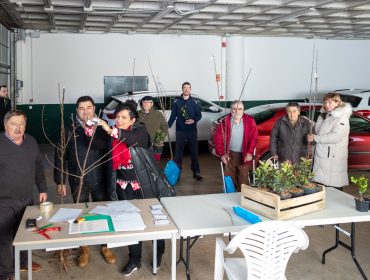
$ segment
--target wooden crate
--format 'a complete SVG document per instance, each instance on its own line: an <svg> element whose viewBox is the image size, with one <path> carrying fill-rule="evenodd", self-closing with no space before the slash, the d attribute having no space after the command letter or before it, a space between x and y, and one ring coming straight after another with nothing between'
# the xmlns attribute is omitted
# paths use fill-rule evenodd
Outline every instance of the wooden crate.
<svg viewBox="0 0 370 280"><path fill-rule="evenodd" d="M279 195L252 187L246 185L242 185L241 190L241 206L263 216L276 220L283 220L309 213L325 208L326 204L325 202L326 198L325 187L320 184L320 191L313 194L305 195L300 197L281 200Z"/></svg>

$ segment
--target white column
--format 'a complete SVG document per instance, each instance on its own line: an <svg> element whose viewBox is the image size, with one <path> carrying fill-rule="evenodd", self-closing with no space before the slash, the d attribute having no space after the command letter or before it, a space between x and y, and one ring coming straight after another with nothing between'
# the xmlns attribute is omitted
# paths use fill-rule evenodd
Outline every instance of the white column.
<svg viewBox="0 0 370 280"><path fill-rule="evenodd" d="M226 58L226 100L231 101L239 99L247 73L244 70L244 38L240 36L231 36L227 37ZM245 90L240 100L244 100L246 95ZM248 83L246 87L247 89Z"/></svg>

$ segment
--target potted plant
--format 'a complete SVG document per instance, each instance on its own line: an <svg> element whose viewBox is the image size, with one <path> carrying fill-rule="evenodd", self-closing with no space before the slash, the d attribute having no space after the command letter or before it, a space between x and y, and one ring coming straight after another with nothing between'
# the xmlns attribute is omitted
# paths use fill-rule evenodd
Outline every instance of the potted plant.
<svg viewBox="0 0 370 280"><path fill-rule="evenodd" d="M267 191L271 186L273 182L274 174L276 171L271 165L268 161L259 161L259 165L255 170L255 180L256 186L263 190Z"/></svg>
<svg viewBox="0 0 370 280"><path fill-rule="evenodd" d="M366 201L364 198L364 194L367 192L368 188L368 179L363 176L365 175L363 175L359 177L355 177L351 176L350 178L351 182L355 184L358 188L359 189L358 191L359 197L355 199L356 206L356 210L362 212L367 212L369 209L369 201Z"/></svg>
<svg viewBox="0 0 370 280"><path fill-rule="evenodd" d="M293 167L289 161L285 161L280 165L280 169L276 170L273 181L272 188L275 193L280 194L281 199L287 199L292 197L292 193L291 195L290 190L291 189L295 186L295 177L293 171Z"/></svg>
<svg viewBox="0 0 370 280"><path fill-rule="evenodd" d="M318 185L310 181L313 179L314 175L312 171L311 170L311 162L312 160L301 157L301 159L299 163L294 166L294 173L296 181L296 184L300 186L304 191L304 194L311 194L316 192L319 190Z"/></svg>
<svg viewBox="0 0 370 280"><path fill-rule="evenodd" d="M164 140L167 135L167 133L162 131L163 130L157 129L153 139L153 147L154 153L158 153L161 154L163 150L164 142Z"/></svg>

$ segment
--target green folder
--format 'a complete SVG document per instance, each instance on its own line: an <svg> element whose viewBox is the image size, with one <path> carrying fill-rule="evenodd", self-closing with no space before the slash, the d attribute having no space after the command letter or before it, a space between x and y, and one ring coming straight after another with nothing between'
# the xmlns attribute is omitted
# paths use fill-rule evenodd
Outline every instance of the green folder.
<svg viewBox="0 0 370 280"><path fill-rule="evenodd" d="M104 219L107 220L109 230L107 231L92 232L86 233L85 234L95 233L104 232L113 232L115 231L114 228L111 217L107 215L95 214L86 214L88 215L84 215L80 217L85 219L85 221L100 220Z"/></svg>

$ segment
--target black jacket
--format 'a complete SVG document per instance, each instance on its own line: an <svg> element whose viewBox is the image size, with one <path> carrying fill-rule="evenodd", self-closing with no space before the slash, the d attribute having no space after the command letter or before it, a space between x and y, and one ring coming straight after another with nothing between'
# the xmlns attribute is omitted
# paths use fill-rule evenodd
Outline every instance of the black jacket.
<svg viewBox="0 0 370 280"><path fill-rule="evenodd" d="M168 122L168 126L171 127L176 119L176 131L197 131L197 123L202 117L200 107L197 103L191 96L186 100L181 96L173 103L171 114ZM193 119L195 122L189 125L184 123L188 119Z"/></svg>
<svg viewBox="0 0 370 280"><path fill-rule="evenodd" d="M74 137L72 126L66 128L66 142L68 138L70 138L68 142L64 157L64 166L67 166L68 173L80 176L81 174L78 161L82 167L87 153L91 137L89 137L85 134L84 129L80 126L77 120L75 122L76 130L76 137ZM108 151L110 140L110 136L99 126L98 126L92 141L86 162L86 169L97 163L102 162L108 159L106 155ZM107 164L103 164L96 168L95 168L84 176L84 184L98 184L105 187L107 182ZM56 149L55 154L54 164L56 168L54 168L54 180L56 184L61 184L62 181L61 176L61 172L57 169L61 167L61 161L57 150ZM79 186L79 179L73 176L69 176L69 186ZM65 173L62 180L65 182Z"/></svg>
<svg viewBox="0 0 370 280"><path fill-rule="evenodd" d="M285 116L278 119L275 124L271 132L270 143L270 150L273 156L275 155L279 155L279 161L282 162L288 160L295 164L299 162L301 157L307 157L307 134L309 133L310 125L310 121L304 117L300 117L295 127L292 126L286 116Z"/></svg>
<svg viewBox="0 0 370 280"><path fill-rule="evenodd" d="M10 99L6 98L0 97L0 132L3 131L4 131L4 118L7 112L9 112L11 109L11 103Z"/></svg>
<svg viewBox="0 0 370 280"><path fill-rule="evenodd" d="M136 175L141 187L143 198L157 198L175 195L175 189L170 186L166 180L163 172L154 159L152 154L149 150L150 146L150 138L145 126L138 124L134 124L131 131L119 130L119 139L127 144L130 148L131 159ZM108 190L108 195L110 200L118 200L116 189L116 173L110 165L111 171L110 182Z"/></svg>

